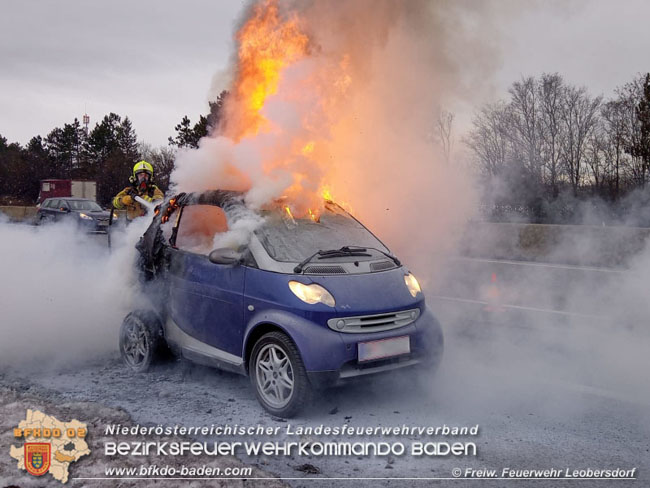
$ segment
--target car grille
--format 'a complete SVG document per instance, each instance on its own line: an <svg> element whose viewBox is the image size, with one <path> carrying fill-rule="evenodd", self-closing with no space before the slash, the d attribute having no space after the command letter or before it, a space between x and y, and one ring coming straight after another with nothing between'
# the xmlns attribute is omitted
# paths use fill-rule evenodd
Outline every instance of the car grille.
<svg viewBox="0 0 650 488"><path fill-rule="evenodd" d="M347 274L346 270L341 266L309 266L304 269L304 274Z"/></svg>
<svg viewBox="0 0 650 488"><path fill-rule="evenodd" d="M382 271L394 268L395 266L396 268L395 262L386 260L387 261L372 262L370 265L370 269L374 272L378 271Z"/></svg>
<svg viewBox="0 0 650 488"><path fill-rule="evenodd" d="M420 316L420 309L414 309L382 314L369 315L350 317L341 317L329 319L327 323L329 328L338 332L351 333L363 333L384 331L394 329L408 325L414 322Z"/></svg>

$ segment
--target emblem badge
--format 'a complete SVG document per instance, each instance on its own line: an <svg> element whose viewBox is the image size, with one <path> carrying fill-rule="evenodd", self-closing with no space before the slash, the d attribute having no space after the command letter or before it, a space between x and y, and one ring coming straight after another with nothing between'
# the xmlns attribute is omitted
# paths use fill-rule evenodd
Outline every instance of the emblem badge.
<svg viewBox="0 0 650 488"><path fill-rule="evenodd" d="M25 467L28 473L35 476L41 476L48 472L50 466L51 456L51 445L48 443L24 443L24 457Z"/></svg>

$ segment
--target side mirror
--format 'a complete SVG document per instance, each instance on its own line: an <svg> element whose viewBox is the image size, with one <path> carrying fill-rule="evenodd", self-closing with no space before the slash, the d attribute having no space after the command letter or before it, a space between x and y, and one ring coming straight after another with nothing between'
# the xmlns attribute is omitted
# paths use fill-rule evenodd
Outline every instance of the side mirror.
<svg viewBox="0 0 650 488"><path fill-rule="evenodd" d="M235 265L240 264L242 259L242 255L238 252L232 249L228 248L221 248L211 251L208 257L211 262L216 264L227 265Z"/></svg>
<svg viewBox="0 0 650 488"><path fill-rule="evenodd" d="M64 207L60 207L59 210L62 211L66 212L70 212L70 210L68 208Z"/></svg>

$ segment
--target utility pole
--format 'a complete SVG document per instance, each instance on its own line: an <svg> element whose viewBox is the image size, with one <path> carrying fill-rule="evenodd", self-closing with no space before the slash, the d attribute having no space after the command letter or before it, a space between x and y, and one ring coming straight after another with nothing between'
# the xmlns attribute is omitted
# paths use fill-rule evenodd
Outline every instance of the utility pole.
<svg viewBox="0 0 650 488"><path fill-rule="evenodd" d="M87 137L89 133L89 127L90 117L89 117L86 112L83 117L83 123L86 135Z"/></svg>

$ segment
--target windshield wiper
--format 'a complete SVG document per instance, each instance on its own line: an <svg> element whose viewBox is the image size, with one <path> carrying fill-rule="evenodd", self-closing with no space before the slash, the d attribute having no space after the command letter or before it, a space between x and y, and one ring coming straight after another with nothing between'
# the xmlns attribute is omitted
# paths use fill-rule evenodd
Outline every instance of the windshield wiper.
<svg viewBox="0 0 650 488"><path fill-rule="evenodd" d="M394 262L396 266L401 266L401 263L399 259L395 256L389 253L383 251L379 249L370 247L370 248L353 247L345 246L346 249L352 251L361 251L365 252L369 249L376 251L384 255L390 259Z"/></svg>
<svg viewBox="0 0 650 488"><path fill-rule="evenodd" d="M320 259L326 259L338 257L357 256L371 256L371 254L367 253L367 248L343 246L343 248L331 250L320 250L310 256L294 267L294 273L302 273L304 266L317 256Z"/></svg>

